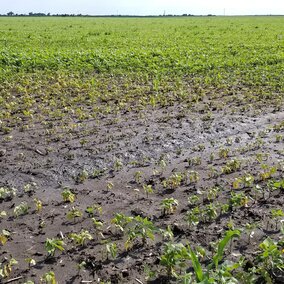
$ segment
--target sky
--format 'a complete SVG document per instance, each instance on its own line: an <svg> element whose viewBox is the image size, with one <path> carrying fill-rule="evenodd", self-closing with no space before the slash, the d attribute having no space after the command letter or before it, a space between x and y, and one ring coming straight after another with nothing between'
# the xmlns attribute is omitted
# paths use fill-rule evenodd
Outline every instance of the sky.
<svg viewBox="0 0 284 284"><path fill-rule="evenodd" d="M172 14L184 14L205 15L209 14L222 15L249 15L272 14L280 14L284 15L284 0L0 0L0 14L5 14L11 11L20 14L22 13L27 14L30 12L39 12L55 14L78 14L101 15L153 15Z"/></svg>

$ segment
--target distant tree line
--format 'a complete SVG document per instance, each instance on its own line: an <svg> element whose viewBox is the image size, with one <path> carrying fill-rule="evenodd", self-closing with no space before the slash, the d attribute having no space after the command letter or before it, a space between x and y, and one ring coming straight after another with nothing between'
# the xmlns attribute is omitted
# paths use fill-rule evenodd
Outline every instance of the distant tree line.
<svg viewBox="0 0 284 284"><path fill-rule="evenodd" d="M37 13L31 12L27 14L18 14L11 11L6 14L0 14L0 16L4 16L15 17L19 16L22 17L50 17L54 16L59 17L57 16L64 17L190 17L195 15L189 14L176 15L174 14L165 14L156 16L152 15L145 16L127 15L93 15L73 14L62 14L40 13L42 12ZM210 14L206 16L214 16Z"/></svg>

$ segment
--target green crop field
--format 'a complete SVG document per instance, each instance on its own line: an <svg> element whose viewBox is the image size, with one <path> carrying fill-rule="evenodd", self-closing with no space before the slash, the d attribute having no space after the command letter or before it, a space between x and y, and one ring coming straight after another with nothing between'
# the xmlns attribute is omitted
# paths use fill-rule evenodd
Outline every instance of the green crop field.
<svg viewBox="0 0 284 284"><path fill-rule="evenodd" d="M254 17L237 17L17 17L0 17L0 282L7 283L161 283L284 283L284 214L283 210L284 168L284 16Z"/></svg>

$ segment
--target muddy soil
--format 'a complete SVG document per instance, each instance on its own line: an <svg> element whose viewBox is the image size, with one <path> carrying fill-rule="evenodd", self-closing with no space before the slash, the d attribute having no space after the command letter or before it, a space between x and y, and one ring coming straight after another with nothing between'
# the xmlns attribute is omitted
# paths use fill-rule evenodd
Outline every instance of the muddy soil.
<svg viewBox="0 0 284 284"><path fill-rule="evenodd" d="M56 121L45 128L36 123L24 131L16 126L10 134L1 133L0 148L0 187L17 189L16 196L0 201L1 211L6 211L7 216L0 219L0 233L4 229L10 232L7 243L0 246L1 263L12 257L18 261L8 279L20 277L15 283L23 283L29 279L39 284L41 275L49 271L54 271L58 283L98 283L105 280L114 283L167 283L166 272L159 262L164 242L160 234L156 234L154 240L148 240L146 245L137 240L131 249L125 250L126 237L118 231L111 222L117 212L130 216L148 217L157 228L165 229L170 225L176 242L187 242L202 246L210 252L210 242L217 241L224 233L230 220L236 228L241 228L247 223L259 222L252 240L248 243L248 234L243 231L240 240L235 240L229 258L233 259L240 255L253 259L259 244L267 235L277 238L280 234L270 217L270 209L283 207L283 191L262 192L256 201L251 187L242 186L236 192L246 192L250 198L247 204L213 220L201 222L196 226L190 227L185 220L186 212L193 207L188 202L188 198L194 195L200 196L197 206L202 206L210 203L206 192L215 187L221 188L215 200L222 204L228 201L235 178L249 174L254 176L254 182L265 188L267 181L260 178L264 165L278 168L269 179L277 180L283 177L284 142L281 137L284 133L284 108L265 107L244 112L239 108L232 113L232 105L206 112L201 102L190 108L180 104L164 108L154 108L105 116L81 122L76 120L76 128L71 132L58 127ZM186 173L191 174L198 173L198 179L185 179L175 188L168 188L162 184L175 173ZM45 247L46 238L64 239L65 251L56 251L54 257L48 256ZM94 237L83 246L75 246L68 236L72 233L78 233L83 229L89 231ZM95 212L93 217L102 222L103 226L99 235L85 209L94 204L101 206L103 213ZM165 216L161 207L162 199L174 197L179 203L175 212ZM237 170L229 173L222 172L222 168L234 158L242 164ZM63 202L61 194L64 188L69 188L76 196L74 203ZM116 242L118 250L115 260L106 255L106 243ZM16 217L13 210L22 202L26 202L29 207L27 214ZM83 212L83 216L68 221L66 214L74 207ZM153 191L147 198L142 185L152 185ZM35 197L42 201L43 207L40 212L36 212ZM147 267L156 272L152 279L148 278ZM29 268L27 258L33 258L37 263ZM227 156L220 155L221 149L227 149ZM84 262L84 266L79 270L79 264Z"/></svg>

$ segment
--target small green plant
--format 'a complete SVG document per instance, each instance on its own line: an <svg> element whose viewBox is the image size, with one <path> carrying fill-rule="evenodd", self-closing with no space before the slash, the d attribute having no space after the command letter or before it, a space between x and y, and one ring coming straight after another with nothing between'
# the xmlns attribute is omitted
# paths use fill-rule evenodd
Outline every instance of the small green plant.
<svg viewBox="0 0 284 284"><path fill-rule="evenodd" d="M108 181L107 184L107 190L109 191L113 188L114 184L112 182Z"/></svg>
<svg viewBox="0 0 284 284"><path fill-rule="evenodd" d="M114 163L114 167L115 171L118 171L122 169L123 165L122 161L119 159L115 159Z"/></svg>
<svg viewBox="0 0 284 284"><path fill-rule="evenodd" d="M64 202L68 202L73 203L75 200L75 194L71 192L72 191L68 188L64 188L64 189L61 194L62 197Z"/></svg>
<svg viewBox="0 0 284 284"><path fill-rule="evenodd" d="M222 167L222 173L225 174L229 174L237 171L240 170L241 166L241 164L240 160L236 159L234 159L229 161L228 161L224 167Z"/></svg>
<svg viewBox="0 0 284 284"><path fill-rule="evenodd" d="M213 221L218 215L217 211L218 209L216 205L212 203L208 203L210 204L206 205L202 213L203 213L202 215L204 216L204 220L207 221Z"/></svg>
<svg viewBox="0 0 284 284"><path fill-rule="evenodd" d="M200 199L201 198L197 195L192 195L188 197L188 204L192 206L193 205L195 205Z"/></svg>
<svg viewBox="0 0 284 284"><path fill-rule="evenodd" d="M38 185L34 182L30 182L32 183L29 183L25 185L24 186L24 192L30 195L31 195L38 189Z"/></svg>
<svg viewBox="0 0 284 284"><path fill-rule="evenodd" d="M188 254L188 249L181 243L175 244L171 243L167 243L164 248L163 253L160 258L160 263L161 265L166 267L168 279L172 276L177 276L176 272L175 271L176 267L183 267L186 260L190 259L189 252Z"/></svg>
<svg viewBox="0 0 284 284"><path fill-rule="evenodd" d="M107 258L108 260L108 255L110 255L112 259L115 259L117 256L117 246L115 242L111 243L107 243L106 246L106 252Z"/></svg>
<svg viewBox="0 0 284 284"><path fill-rule="evenodd" d="M274 277L278 272L283 273L284 262L283 255L283 241L281 245L281 242L277 243L277 242L268 237L258 246L260 247L261 251L256 257L257 272L260 273L265 283L274 283Z"/></svg>
<svg viewBox="0 0 284 284"><path fill-rule="evenodd" d="M41 283L50 284L57 284L55 276L55 273L52 271L50 271L46 273L41 277Z"/></svg>
<svg viewBox="0 0 284 284"><path fill-rule="evenodd" d="M233 208L245 206L243 207L247 207L249 202L249 197L242 192L241 193L237 193L231 192L230 204L232 207Z"/></svg>
<svg viewBox="0 0 284 284"><path fill-rule="evenodd" d="M232 278L232 275L228 273L231 270L222 271L222 267L219 266L219 264L222 260L224 258L224 254L225 248L229 242L231 242L233 238L241 236L240 235L240 231L236 230L232 231L227 231L223 239L218 242L216 253L213 256L212 261L207 267L206 271L203 271L202 267L198 259L198 258L197 254L193 251L189 245L188 244L188 249L197 281L197 283L209 283L210 279L211 279L211 281L216 277L220 277L218 272L222 272L223 276L228 276L226 277ZM227 281L223 283L238 283L236 282L228 282L228 279ZM220 283L219 281L217 282L211 282L212 283Z"/></svg>
<svg viewBox="0 0 284 284"><path fill-rule="evenodd" d="M8 241L8 237L5 233L1 233L3 234L0 234L0 244L4 246L7 242Z"/></svg>
<svg viewBox="0 0 284 284"><path fill-rule="evenodd" d="M263 180L263 181L268 179L272 177L276 172L277 171L277 167L273 166L269 166L264 164L262 166L263 171L259 174L261 180Z"/></svg>
<svg viewBox="0 0 284 284"><path fill-rule="evenodd" d="M125 245L126 250L127 250L133 246L135 240L141 238L143 246L144 245L145 245L148 239L154 240L155 236L154 237L154 232L158 230L156 228L154 225L147 217L143 218L141 216L137 216L132 219L132 220L128 227L126 232L128 237L126 242Z"/></svg>
<svg viewBox="0 0 284 284"><path fill-rule="evenodd" d="M149 194L153 193L153 189L152 185L148 184L150 185L143 185L144 192L145 192L148 199L149 195Z"/></svg>
<svg viewBox="0 0 284 284"><path fill-rule="evenodd" d="M32 258L26 258L25 260L28 264L28 269L32 268L31 267L36 265L36 261Z"/></svg>
<svg viewBox="0 0 284 284"><path fill-rule="evenodd" d="M8 200L12 199L15 195L16 197L17 189L13 188L0 187L0 201L3 200L5 201Z"/></svg>
<svg viewBox="0 0 284 284"><path fill-rule="evenodd" d="M76 177L76 182L78 183L82 183L86 180L88 179L89 175L89 174L85 169L81 171L81 173L80 171Z"/></svg>
<svg viewBox="0 0 284 284"><path fill-rule="evenodd" d="M83 230L79 233L73 233L69 234L69 238L74 241L76 245L82 246L86 246L85 245L88 240L92 240L93 238L91 234L87 230Z"/></svg>
<svg viewBox="0 0 284 284"><path fill-rule="evenodd" d="M273 220L274 218L275 222L275 227L277 231L278 228L278 223L279 219L284 217L284 213L282 209L271 209L271 216Z"/></svg>
<svg viewBox="0 0 284 284"><path fill-rule="evenodd" d="M111 221L111 223L115 225L115 227L119 229L121 232L125 232L124 231L126 227L133 219L133 217L130 217L123 214L116 213L114 218Z"/></svg>
<svg viewBox="0 0 284 284"><path fill-rule="evenodd" d="M214 188L209 188L206 193L207 195L207 199L210 201L212 201L217 198L220 191L220 188L218 187L212 187Z"/></svg>
<svg viewBox="0 0 284 284"><path fill-rule="evenodd" d="M168 224L167 229L160 229L160 234L162 235L163 239L164 240L168 241L169 240L173 240L174 236L173 232L172 231L170 226Z"/></svg>
<svg viewBox="0 0 284 284"><path fill-rule="evenodd" d="M200 217L201 217L199 208L197 207L196 207L192 209L187 211L186 217L186 221L189 226L194 226L198 225L198 224L200 221Z"/></svg>
<svg viewBox="0 0 284 284"><path fill-rule="evenodd" d="M16 217L20 217L19 216L28 214L29 207L27 203L25 202L21 202L19 205L14 208L14 214Z"/></svg>
<svg viewBox="0 0 284 284"><path fill-rule="evenodd" d="M7 261L7 263L3 265L4 264L0 263L0 280L6 278L8 278L12 272L13 269L13 265L14 266L18 264L18 261L16 259L12 258L11 259Z"/></svg>
<svg viewBox="0 0 284 284"><path fill-rule="evenodd" d="M69 211L68 211L66 216L68 220L73 220L74 223L77 217L78 218L79 218L83 216L83 215L82 211L74 207L71 207L73 208Z"/></svg>
<svg viewBox="0 0 284 284"><path fill-rule="evenodd" d="M34 198L34 200L36 208L36 212L38 213L42 211L42 206L43 208L42 203L42 201L37 198Z"/></svg>
<svg viewBox="0 0 284 284"><path fill-rule="evenodd" d="M163 200L161 204L161 207L163 211L163 215L166 215L173 214L176 210L179 203L177 202L179 201L173 198L167 198Z"/></svg>
<svg viewBox="0 0 284 284"><path fill-rule="evenodd" d="M275 139L277 144L278 143L279 143L283 141L284 139L283 135L280 134L276 134Z"/></svg>
<svg viewBox="0 0 284 284"><path fill-rule="evenodd" d="M230 150L227 148L221 148L219 151L218 156L219 154L219 158L223 158L224 159L228 157Z"/></svg>
<svg viewBox="0 0 284 284"><path fill-rule="evenodd" d="M7 212L5 211L0 211L0 219L7 217Z"/></svg>
<svg viewBox="0 0 284 284"><path fill-rule="evenodd" d="M56 251L58 250L60 251L64 251L64 247L62 247L66 244L61 240L57 239L51 239L47 238L45 242L45 248L49 256L53 257L54 256Z"/></svg>
<svg viewBox="0 0 284 284"><path fill-rule="evenodd" d="M138 184L142 183L141 182L142 176L142 172L140 171L136 171L134 174L135 182Z"/></svg>
<svg viewBox="0 0 284 284"><path fill-rule="evenodd" d="M174 190L180 186L184 178L184 175L181 173L173 173L169 178L164 180L163 183L163 187L165 188Z"/></svg>
<svg viewBox="0 0 284 284"><path fill-rule="evenodd" d="M86 212L89 216L90 217L94 216L96 212L100 215L102 214L102 207L100 205L96 204L95 204L91 206L89 206L86 208Z"/></svg>
<svg viewBox="0 0 284 284"><path fill-rule="evenodd" d="M196 171L190 171L188 174L189 181L192 183L197 183L199 181L200 177L199 173Z"/></svg>

